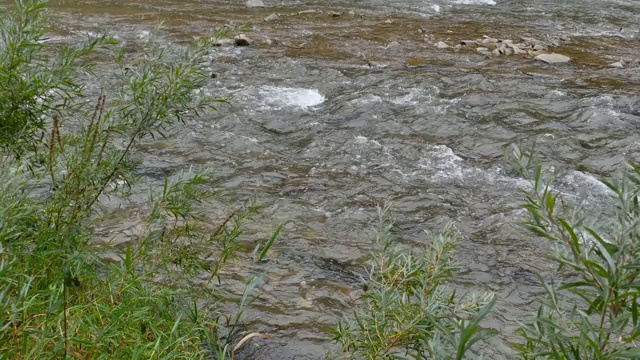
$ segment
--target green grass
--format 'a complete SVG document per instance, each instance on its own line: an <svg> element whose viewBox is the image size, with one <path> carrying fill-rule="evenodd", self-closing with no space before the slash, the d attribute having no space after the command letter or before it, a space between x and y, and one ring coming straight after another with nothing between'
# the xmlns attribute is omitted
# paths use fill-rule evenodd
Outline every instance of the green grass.
<svg viewBox="0 0 640 360"><path fill-rule="evenodd" d="M218 195L210 190L211 171L187 171L167 178L163 186L151 192L147 205L141 208L138 231L123 249L114 248L121 259L107 262L96 245L93 224L100 220L103 198L126 204L130 199L130 189L140 181L133 149L144 140L163 136L188 117L212 110L219 100L195 95L210 80L203 65L210 48L206 37L185 47L169 47L150 40L138 54L130 54L107 36L94 37L74 47L51 50L37 40L47 31L43 0L29 0L17 3L0 18L0 140L0 359L116 358L121 359L227 358L232 354L231 343L241 335L241 309L249 303L249 292L243 294L237 314L222 312L220 302L232 296L221 284L222 270L240 248L241 224L255 212L252 208L239 209L212 227L205 208ZM95 74L86 58L97 52L117 70L106 79ZM91 96L78 78L109 83L111 91L87 104ZM210 280L195 287L192 280L205 274ZM248 289L254 289L257 279L248 282Z"/></svg>

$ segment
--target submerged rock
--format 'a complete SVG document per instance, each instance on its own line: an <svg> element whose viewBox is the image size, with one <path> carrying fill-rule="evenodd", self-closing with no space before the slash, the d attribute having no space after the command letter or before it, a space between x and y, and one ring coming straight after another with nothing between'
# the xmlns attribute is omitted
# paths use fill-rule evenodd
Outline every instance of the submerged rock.
<svg viewBox="0 0 640 360"><path fill-rule="evenodd" d="M246 7L251 8L261 7L265 7L265 5L263 1L261 0L248 0L246 3Z"/></svg>
<svg viewBox="0 0 640 360"><path fill-rule="evenodd" d="M435 44L435 46L436 48L441 49L449 48L449 45L442 41L441 41Z"/></svg>
<svg viewBox="0 0 640 360"><path fill-rule="evenodd" d="M295 126L281 120L273 120L263 125L264 129L265 129L270 132L278 134L285 134L294 132L296 130Z"/></svg>
<svg viewBox="0 0 640 360"><path fill-rule="evenodd" d="M429 60L428 60L424 58L410 58L405 61L405 66L408 68L419 68L428 66L430 64Z"/></svg>
<svg viewBox="0 0 640 360"><path fill-rule="evenodd" d="M268 22L273 21L278 19L280 17L275 13L273 13L263 19L265 20L263 21Z"/></svg>
<svg viewBox="0 0 640 360"><path fill-rule="evenodd" d="M540 61L551 64L562 63L566 63L570 61L570 57L561 54L553 53L550 53L546 54L542 54L538 55L533 59Z"/></svg>

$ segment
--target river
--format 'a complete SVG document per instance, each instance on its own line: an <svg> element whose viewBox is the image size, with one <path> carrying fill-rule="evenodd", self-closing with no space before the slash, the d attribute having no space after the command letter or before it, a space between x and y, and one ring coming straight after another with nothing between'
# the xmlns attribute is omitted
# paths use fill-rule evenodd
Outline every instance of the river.
<svg viewBox="0 0 640 360"><path fill-rule="evenodd" d="M526 234L515 223L522 219L520 190L528 184L510 168L507 153L512 143L530 146L534 140L540 157L558 180L557 188L571 199L582 198L594 207L605 201L606 189L596 179L613 174L627 159L637 160L640 148L640 2L632 0L392 0L266 1L267 8L248 9L242 1L81 1L54 1L49 12L59 41L73 41L89 31L107 30L123 41L134 43L146 40L156 24L163 19L168 42L182 42L228 24L252 24L245 33L255 43L249 47L221 46L213 52L211 70L216 76L205 91L213 96L232 96L231 106L221 106L215 114L188 123L172 141L161 141L139 149L150 183L190 165L211 166L216 170L216 186L225 193L212 213L222 217L237 203L250 198L267 207L246 230L249 258L252 241L264 240L280 221L289 221L268 262L249 270L266 274L261 297L245 315L252 329L272 334L271 342L255 359L324 359L324 352L333 348L329 332L343 312L350 312L362 284L376 205L391 200L399 239L420 248L428 239L423 230L436 231L452 221L464 236L457 253L466 270L456 274L455 284L465 290L496 292L499 302L486 325L502 332L479 350L489 359L506 359L513 355L508 344L516 340L517 321L536 310L534 299L541 292L533 272L547 273L551 269L544 259L551 246ZM572 57L571 63L549 65L532 59L530 55L508 56L481 55L473 46L454 47L462 40L486 37L500 39L535 38L560 45L551 51ZM130 224L125 215L107 231L122 231ZM451 47L441 50L433 45L441 40ZM623 58L624 69L609 66ZM235 277L238 282L247 277L241 270ZM274 12L278 19L263 21Z"/></svg>

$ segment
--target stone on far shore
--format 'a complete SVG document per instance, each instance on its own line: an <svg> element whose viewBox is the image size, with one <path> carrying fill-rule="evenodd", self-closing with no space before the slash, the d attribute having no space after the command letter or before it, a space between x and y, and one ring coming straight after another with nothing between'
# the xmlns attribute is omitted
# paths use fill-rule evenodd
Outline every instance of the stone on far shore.
<svg viewBox="0 0 640 360"><path fill-rule="evenodd" d="M553 53L550 53L546 54L541 54L537 55L534 59L540 61L550 64L562 63L566 63L570 61L570 57L561 54Z"/></svg>

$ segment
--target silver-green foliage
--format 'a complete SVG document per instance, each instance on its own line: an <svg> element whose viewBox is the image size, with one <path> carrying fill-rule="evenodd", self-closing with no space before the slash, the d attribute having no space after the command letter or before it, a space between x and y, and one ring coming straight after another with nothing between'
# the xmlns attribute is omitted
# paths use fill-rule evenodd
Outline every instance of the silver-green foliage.
<svg viewBox="0 0 640 360"><path fill-rule="evenodd" d="M369 277L357 308L351 317L340 321L335 331L335 338L352 359L462 359L469 356L469 349L477 342L492 335L492 331L480 329L479 323L490 311L494 303L493 295L458 297L448 284L456 267L452 257L458 235L452 228L448 228L441 234L431 237L423 249L417 252L394 244L392 232L393 224L385 215L385 210L379 209L379 228L377 232L369 270Z"/></svg>
<svg viewBox="0 0 640 360"><path fill-rule="evenodd" d="M138 167L131 154L138 143L151 137L161 136L185 118L213 108L215 99L197 94L209 79L203 66L209 47L205 38L183 48L163 46L152 40L131 56L106 36L95 37L73 48L48 48L38 41L46 32L42 0L22 0L0 17L0 235L0 359L52 359L75 358L156 359L226 357L231 353L230 345L220 337L233 338L223 326L229 324L235 332L239 318L221 313L218 302L226 295L223 287L219 285L223 267L239 248L240 224L253 213L251 208L237 210L212 228L201 204L209 202L217 195L209 189L209 172L185 172L167 179L162 187L152 190L146 210L141 211L138 231L120 252L120 261L105 261L92 227L100 219L103 200L129 202L129 190L138 180ZM97 53L114 69L100 74L110 78L87 77L110 85L109 96L89 93L78 76L91 76L85 57Z"/></svg>
<svg viewBox="0 0 640 360"><path fill-rule="evenodd" d="M543 172L542 167L530 153L514 148L517 167L524 178L533 179L531 189L524 191L526 202L524 206L532 218L524 224L532 233L549 241L557 248L550 260L559 267L552 283L546 282L540 277L547 296L542 300L535 320L523 326L521 330L525 342L519 347L523 359L640 359L640 318L639 314L640 272L640 167L630 166L612 181L601 181L610 191L610 200L588 207L567 201Z"/></svg>

